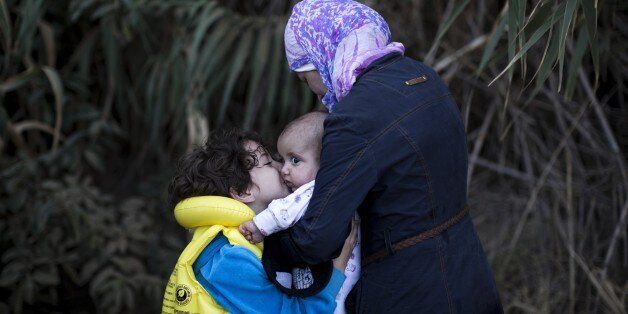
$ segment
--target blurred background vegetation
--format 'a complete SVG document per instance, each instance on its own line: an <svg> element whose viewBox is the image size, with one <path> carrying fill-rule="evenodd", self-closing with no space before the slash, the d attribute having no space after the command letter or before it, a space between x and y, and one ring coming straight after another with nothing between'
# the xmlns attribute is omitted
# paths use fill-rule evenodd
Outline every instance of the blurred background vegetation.
<svg viewBox="0 0 628 314"><path fill-rule="evenodd" d="M187 240L165 203L165 189L177 158L215 128L232 125L259 131L271 142L286 122L316 106L314 95L288 71L283 50L283 29L293 1L279 0L0 0L0 312L142 312L159 310L165 281ZM390 23L394 40L405 43L408 55L432 65L448 83L459 104L468 131L470 204L507 312L626 312L628 265L627 213L628 209L628 176L626 169L628 142L628 108L625 81L628 71L628 5L625 1L569 0L502 1L468 0L368 0Z"/></svg>

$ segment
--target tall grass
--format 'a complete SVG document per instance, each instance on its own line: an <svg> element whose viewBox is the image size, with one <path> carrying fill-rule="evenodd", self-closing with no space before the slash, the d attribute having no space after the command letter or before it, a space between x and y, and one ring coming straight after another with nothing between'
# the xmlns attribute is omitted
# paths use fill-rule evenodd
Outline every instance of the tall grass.
<svg viewBox="0 0 628 314"><path fill-rule="evenodd" d="M185 242L185 235L175 224L162 196L175 159L193 145L201 142L212 129L233 125L260 131L271 140L286 122L316 106L313 95L289 73L283 51L283 30L292 1L120 0L0 0L0 249L0 294L0 310L134 311L159 308L164 282ZM407 54L433 66L447 81L461 108L469 138L469 189L472 214L490 259L507 312L626 312L628 178L625 152L628 147L628 109L624 84L628 62L626 5L618 1L571 0L509 1L368 1L363 1L381 12L391 24L394 39L406 43Z"/></svg>

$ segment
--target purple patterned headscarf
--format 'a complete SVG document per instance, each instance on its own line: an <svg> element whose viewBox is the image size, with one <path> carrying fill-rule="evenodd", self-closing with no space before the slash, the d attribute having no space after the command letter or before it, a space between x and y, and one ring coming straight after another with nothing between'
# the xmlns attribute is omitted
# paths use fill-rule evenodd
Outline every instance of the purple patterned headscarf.
<svg viewBox="0 0 628 314"><path fill-rule="evenodd" d="M291 70L295 70L307 64L313 64L320 74L329 91L321 100L331 112L335 104L348 94L358 75L373 61L392 52L404 53L404 46L400 43L392 42L389 28L382 16L372 9L358 2L349 0L305 0L296 4L288 21L285 32L285 46L288 62Z"/></svg>

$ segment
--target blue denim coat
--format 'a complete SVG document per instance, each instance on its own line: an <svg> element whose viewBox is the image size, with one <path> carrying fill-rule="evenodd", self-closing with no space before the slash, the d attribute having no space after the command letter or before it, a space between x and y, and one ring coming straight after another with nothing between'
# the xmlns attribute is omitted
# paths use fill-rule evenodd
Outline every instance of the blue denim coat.
<svg viewBox="0 0 628 314"><path fill-rule="evenodd" d="M358 78L351 91L326 119L320 169L316 178L316 186L306 214L280 241L282 256L297 264L317 264L337 256L350 229L350 222L356 210L361 217L362 247L363 258L387 247L385 242L394 243L433 228L447 221L462 209L467 201L467 149L465 132L459 111L448 89L436 73L424 64L399 54L390 54L371 64ZM497 313L502 311L493 276L471 219L468 215L462 221L439 235L362 267L362 276L347 299L347 307L353 313ZM405 82L424 75L428 79L413 85Z"/></svg>

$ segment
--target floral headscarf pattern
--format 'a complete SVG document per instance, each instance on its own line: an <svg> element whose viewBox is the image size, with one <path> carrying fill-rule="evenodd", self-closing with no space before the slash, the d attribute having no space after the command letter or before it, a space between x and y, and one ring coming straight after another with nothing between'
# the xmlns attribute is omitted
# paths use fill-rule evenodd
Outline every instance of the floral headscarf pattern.
<svg viewBox="0 0 628 314"><path fill-rule="evenodd" d="M328 89L328 93L323 97L322 101L331 112L335 104L347 95L360 72L376 59L393 52L404 53L404 46L400 43L392 42L389 28L382 16L372 9L360 3L350 0L304 0L294 7L285 31L285 47L289 66L292 71L310 63L316 67Z"/></svg>

